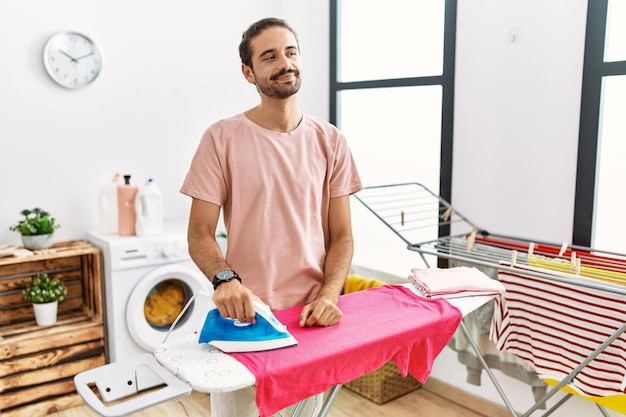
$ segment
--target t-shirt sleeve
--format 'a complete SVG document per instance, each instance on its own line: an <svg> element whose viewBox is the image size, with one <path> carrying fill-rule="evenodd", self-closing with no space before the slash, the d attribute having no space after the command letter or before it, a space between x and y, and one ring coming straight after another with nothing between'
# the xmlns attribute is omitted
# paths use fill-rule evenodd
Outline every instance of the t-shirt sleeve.
<svg viewBox="0 0 626 417"><path fill-rule="evenodd" d="M347 141L344 135L339 133L337 142L333 172L330 182L330 197L334 198L353 194L359 191L363 188L357 168L353 157L348 146Z"/></svg>
<svg viewBox="0 0 626 417"><path fill-rule="evenodd" d="M214 129L210 128L205 131L192 160L191 164L182 186L180 192L191 197L222 206L227 198L226 185L221 159L218 152L213 130Z"/></svg>

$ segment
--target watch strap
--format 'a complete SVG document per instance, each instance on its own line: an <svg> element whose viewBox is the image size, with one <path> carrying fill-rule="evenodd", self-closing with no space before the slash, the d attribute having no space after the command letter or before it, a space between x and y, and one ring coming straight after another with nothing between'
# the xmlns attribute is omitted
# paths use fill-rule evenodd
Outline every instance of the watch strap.
<svg viewBox="0 0 626 417"><path fill-rule="evenodd" d="M214 276L212 281L214 290L216 290L219 285L223 283L231 281L233 279L237 279L241 284L242 280L241 277L233 270L221 270ZM227 278L221 278L219 277L220 273L225 272L223 271L227 271L231 272L230 276Z"/></svg>

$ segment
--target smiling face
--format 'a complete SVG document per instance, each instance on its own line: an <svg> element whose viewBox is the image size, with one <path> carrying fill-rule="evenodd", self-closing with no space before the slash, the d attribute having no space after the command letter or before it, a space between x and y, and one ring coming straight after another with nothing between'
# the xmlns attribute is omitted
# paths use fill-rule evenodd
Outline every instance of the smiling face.
<svg viewBox="0 0 626 417"><path fill-rule="evenodd" d="M297 40L292 32L286 28L275 26L264 30L250 42L250 48L252 53L251 66L242 63L242 70L244 75L249 82L255 84L260 93L270 98L279 99L285 99L297 93L301 85L300 68L300 58Z"/></svg>

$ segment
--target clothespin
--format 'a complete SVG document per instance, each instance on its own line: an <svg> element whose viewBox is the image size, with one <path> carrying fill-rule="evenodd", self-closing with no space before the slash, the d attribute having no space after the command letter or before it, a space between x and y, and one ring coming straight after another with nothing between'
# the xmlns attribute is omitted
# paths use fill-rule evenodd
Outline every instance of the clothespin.
<svg viewBox="0 0 626 417"><path fill-rule="evenodd" d="M580 275L581 269L581 258L577 258L576 263L576 275Z"/></svg>
<svg viewBox="0 0 626 417"><path fill-rule="evenodd" d="M512 250L511 255L511 267L514 267L516 263L517 255L518 254L517 250Z"/></svg>
<svg viewBox="0 0 626 417"><path fill-rule="evenodd" d="M528 257L534 256L533 255L535 244L534 242L530 242L529 244L528 253Z"/></svg>
<svg viewBox="0 0 626 417"><path fill-rule="evenodd" d="M470 234L470 235L467 240L467 248L466 248L468 253L472 251L471 250L474 244L477 232L477 230L474 226L472 230L472 231Z"/></svg>
<svg viewBox="0 0 626 417"><path fill-rule="evenodd" d="M576 252L572 250L570 260L571 268L574 269L576 268L577 263L577 259Z"/></svg>
<svg viewBox="0 0 626 417"><path fill-rule="evenodd" d="M444 212L441 216L442 220L445 222L447 222L449 220L452 210L452 206L449 206Z"/></svg>
<svg viewBox="0 0 626 417"><path fill-rule="evenodd" d="M567 250L567 242L563 242L563 243L560 250L559 255L559 256L563 256L563 253L564 255L566 248Z"/></svg>
<svg viewBox="0 0 626 417"><path fill-rule="evenodd" d="M405 222L405 212L403 211L402 210L400 214L401 216L401 225L404 226Z"/></svg>

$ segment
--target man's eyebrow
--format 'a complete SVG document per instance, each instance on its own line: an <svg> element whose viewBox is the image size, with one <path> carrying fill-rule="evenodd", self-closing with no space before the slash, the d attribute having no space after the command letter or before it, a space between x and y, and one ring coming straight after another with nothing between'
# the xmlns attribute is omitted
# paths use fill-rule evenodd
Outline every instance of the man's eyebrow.
<svg viewBox="0 0 626 417"><path fill-rule="evenodd" d="M275 49L269 49L264 51L258 56L261 57L262 57L266 55L275 53ZM286 50L298 50L297 46L289 46L284 49Z"/></svg>
<svg viewBox="0 0 626 417"><path fill-rule="evenodd" d="M275 50L273 49L269 49L265 51L260 54L259 57L262 57L266 55L274 53Z"/></svg>

